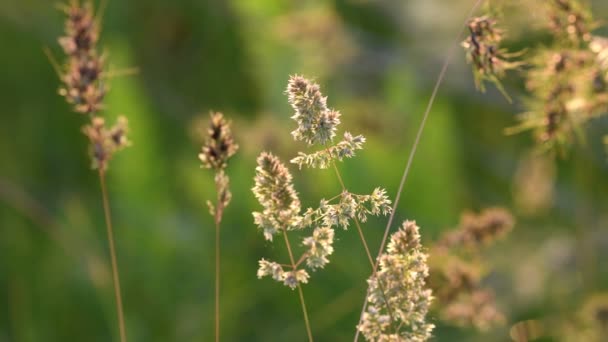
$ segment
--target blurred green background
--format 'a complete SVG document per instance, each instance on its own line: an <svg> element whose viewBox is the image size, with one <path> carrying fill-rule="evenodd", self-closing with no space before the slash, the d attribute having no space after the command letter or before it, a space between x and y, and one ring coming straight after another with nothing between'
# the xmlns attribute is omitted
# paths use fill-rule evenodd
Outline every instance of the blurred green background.
<svg viewBox="0 0 608 342"><path fill-rule="evenodd" d="M228 167L234 197L222 224L222 340L227 341L304 341L306 337L296 292L267 279L256 279L257 261L262 257L284 259L282 246L266 243L253 224L251 212L260 208L251 192L256 155L268 149L286 160L307 147L292 140L289 132L295 128L284 92L289 74L302 74L319 82L330 106L343 112L341 129L365 135L368 141L357 157L340 164L348 189L365 194L382 185L393 198L424 109L443 60L473 1L419 0L400 1L378 0L291 1L280 0L181 1L113 1L109 1L103 24L102 45L114 70L138 67L137 75L113 78L106 102L108 118L123 114L129 117L133 146L115 156L108 176L129 341L210 341L213 337L213 223L204 203L215 196L211 171L201 169L197 157L201 142L199 125L206 122L210 110L222 111L233 120L234 133L241 148ZM525 319L568 317L577 311L588 296L608 290L608 162L599 138L608 130L608 122L599 120L589 127L586 144L575 147L565 161L531 157L532 137L527 133L507 138L502 129L515 124L515 114L522 111L523 82L516 72L505 83L515 102L510 105L491 85L487 94L477 93L462 51L458 50L434 106L395 219L415 219L422 228L423 242L429 246L443 230L456 226L461 212L500 205L511 209L519 221L509 238L486 251L486 259L495 266L486 283L496 290L499 307L507 315L508 324L486 332L456 328L433 317L437 341L509 341L509 325ZM117 339L113 293L98 179L88 160L86 138L79 132L86 118L73 112L57 93L59 81L43 51L43 46L62 56L56 40L63 30L63 15L50 0L2 0L0 8L0 341L108 341ZM355 229L337 232L336 250L327 269L314 273L304 291L317 341L349 341L353 337L370 270ZM340 192L332 170L298 170L291 168L304 206L311 206ZM520 8L516 0L505 14L513 48L535 46L545 37L535 29L540 19ZM387 218L372 219L363 226L373 250L377 250ZM593 12L608 14L608 3L596 0Z"/></svg>

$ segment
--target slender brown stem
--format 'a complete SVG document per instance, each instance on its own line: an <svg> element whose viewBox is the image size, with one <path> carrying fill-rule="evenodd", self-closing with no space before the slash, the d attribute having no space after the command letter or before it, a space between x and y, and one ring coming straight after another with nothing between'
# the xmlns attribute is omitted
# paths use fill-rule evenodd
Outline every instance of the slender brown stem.
<svg viewBox="0 0 608 342"><path fill-rule="evenodd" d="M127 342L123 310L119 276L116 254L115 250L111 216L105 178L105 172L101 166L99 170L100 185L102 193L104 212L108 238L110 253L112 270L114 289L120 336L120 342Z"/></svg>
<svg viewBox="0 0 608 342"><path fill-rule="evenodd" d="M302 307L306 328L309 342L313 342L313 338L309 320L303 292L299 283L297 283L297 286L299 294L300 302ZM287 230L283 227L283 234L285 242L293 269L293 272L296 272L295 260L293 254L289 240L287 236Z"/></svg>
<svg viewBox="0 0 608 342"><path fill-rule="evenodd" d="M363 245L371 267L372 267L372 277L378 279L378 286L381 292L383 299L386 304L389 317L391 322L394 322L394 316L392 310L385 294L384 286L380 280L376 276L376 272L377 270L370 251L365 237L359 221L356 216L353 219L357 228L361 241ZM340 184L343 192L347 191L346 187L340 172L335 163L332 159L332 164Z"/></svg>
<svg viewBox="0 0 608 342"><path fill-rule="evenodd" d="M377 258L373 268L373 272L376 272L380 255L384 249L394 217L403 189L405 183L423 131L439 88L443 80L454 53L458 41L465 30L464 24L456 37L456 41L451 45L443 64L440 72L435 84L430 98L424 113L423 118L418 129L415 140L409 155L406 166L403 173L395 199L393 206L392 211L385 229L384 235L378 252L378 258ZM465 22L470 18L483 1L484 0L477 0L474 4L467 15ZM368 299L366 295L360 315L359 323L360 323L367 306ZM360 332L357 328L354 341L358 341Z"/></svg>
<svg viewBox="0 0 608 342"><path fill-rule="evenodd" d="M302 306L302 308L304 315L306 326L309 342L313 342L313 340L312 333L308 316L303 292L301 285L298 282L297 286L299 294L300 301Z"/></svg>
<svg viewBox="0 0 608 342"><path fill-rule="evenodd" d="M365 238L359 222L357 218L355 217L354 216L354 221L358 231L367 256L371 266L373 267L374 266L374 262L369 249L367 242ZM340 184L343 192L347 191L346 187L340 172L336 165L334 161L332 159L332 165L334 169Z"/></svg>
<svg viewBox="0 0 608 342"><path fill-rule="evenodd" d="M221 191L219 183L216 181L217 200L214 220L215 222L215 292L215 341L219 342L220 338L220 226L221 220L223 213L223 203L221 200Z"/></svg>
<svg viewBox="0 0 608 342"><path fill-rule="evenodd" d="M216 220L215 258L215 341L219 342L220 338L220 313L219 304L220 274L220 227L219 222L220 221Z"/></svg>

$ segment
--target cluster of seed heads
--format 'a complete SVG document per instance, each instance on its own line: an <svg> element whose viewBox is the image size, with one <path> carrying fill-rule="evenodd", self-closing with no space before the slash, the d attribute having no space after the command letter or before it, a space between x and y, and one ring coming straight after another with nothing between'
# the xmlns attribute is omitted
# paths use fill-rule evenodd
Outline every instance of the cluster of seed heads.
<svg viewBox="0 0 608 342"><path fill-rule="evenodd" d="M104 57L97 52L97 45L99 38L99 26L94 14L91 1L81 6L74 2L64 10L67 16L65 27L65 36L59 38L59 42L67 56L65 71L61 77L64 84L59 90L60 94L66 98L67 102L73 105L76 112L90 114L98 112L102 107L102 102L106 92L104 81Z"/></svg>
<svg viewBox="0 0 608 342"><path fill-rule="evenodd" d="M565 38L576 44L588 42L592 39L591 30L596 26L592 19L591 13L589 9L577 0L551 0L547 2L549 13L548 12L549 26L553 33L559 38Z"/></svg>
<svg viewBox="0 0 608 342"><path fill-rule="evenodd" d="M264 209L260 212L253 212L254 222L263 233L266 240L271 241L276 234L286 234L292 230L313 229L312 235L304 238L302 244L305 248L297 262L287 265L263 259L259 261L258 278L268 276L293 288L299 284L308 282L309 274L300 267L303 263L311 270L322 268L329 262L328 257L333 253L334 227L341 227L346 229L353 220L366 221L369 215L386 215L391 212L390 201L384 189L377 188L369 195L355 194L345 190L330 200L321 199L317 208L309 208L301 212L300 201L292 183L292 176L286 166L274 155L264 152L258 158L253 192ZM354 156L354 151L361 149L365 140L363 136L352 136L349 132L344 132L344 140L334 145L328 145L335 135L340 114L336 111L327 108L327 98L322 95L318 85L300 76L294 76L289 79L287 90L288 100L296 112L293 118L299 126L291 133L295 140L303 140L310 144L320 144L324 149L307 155L302 153L290 161L300 167L304 166L326 168L335 161Z"/></svg>
<svg viewBox="0 0 608 342"><path fill-rule="evenodd" d="M211 201L207 201L210 214L219 222L223 214L223 210L231 201L232 195L229 189L229 178L225 172L228 160L236 153L239 147L234 141L230 127L230 122L225 119L222 113L213 111L210 115L210 122L204 143L198 156L203 168L213 169L215 172L215 182L217 193L217 203L213 204Z"/></svg>
<svg viewBox="0 0 608 342"><path fill-rule="evenodd" d="M64 96L67 102L72 105L75 112L87 114L91 120L90 124L83 127L83 132L90 140L90 151L93 168L105 171L111 158L115 152L129 145L127 137L128 123L126 117L120 116L114 126L106 127L106 120L98 116L98 112L103 108L103 100L106 93L106 73L104 69L105 58L97 52L97 46L99 39L99 24L93 10L93 6L91 1L82 4L78 1L73 1L63 9L67 17L65 24L65 35L59 38L59 42L66 56L66 60L61 77L63 84L59 91L60 95Z"/></svg>
<svg viewBox="0 0 608 342"><path fill-rule="evenodd" d="M555 38L552 45L539 49L531 61L532 68L526 73L527 79L526 86L531 94L532 101L528 101L529 110L520 115L521 125L508 130L512 132L528 129L533 129L541 150L556 151L563 155L567 146L571 145L583 130L585 124L591 120L608 112L608 44L606 38L591 34L591 29L595 26L589 10L578 1L572 0L554 0L549 2L549 21Z"/></svg>
<svg viewBox="0 0 608 342"><path fill-rule="evenodd" d="M380 258L379 269L376 274L369 279L368 304L361 323L357 328L368 341L404 341L419 342L428 340L435 326L428 322L426 317L433 299L431 290L426 287L426 279L430 273L427 264L427 256L420 242L419 228L414 221L405 221L400 229L392 235L386 251Z"/></svg>
<svg viewBox="0 0 608 342"><path fill-rule="evenodd" d="M206 140L199 155L199 158L204 168L213 169L217 171L225 169L228 159L234 155L238 151L238 146L234 141L230 127L230 122L225 119L222 113L218 112L210 113L210 123L208 128Z"/></svg>
<svg viewBox="0 0 608 342"><path fill-rule="evenodd" d="M486 247L507 234L512 230L515 222L513 216L504 208L489 208L478 214L470 213L463 213L457 229L444 233L432 250L430 262L431 270L429 282L436 296L440 315L445 320L463 326L473 326L479 329L484 330L505 321L503 314L496 307L493 291L482 287L483 273L483 266L479 261L478 255L482 247Z"/></svg>
<svg viewBox="0 0 608 342"><path fill-rule="evenodd" d="M514 69L520 66L521 63L509 60L520 53L508 53L503 49L500 46L504 36L504 31L497 27L497 20L486 16L471 18L468 23L469 35L461 44L465 50L467 62L471 64L473 68L473 74L477 88L483 92L485 89L484 81L488 81L493 82L504 95L509 99L499 80L504 77L507 70Z"/></svg>
<svg viewBox="0 0 608 342"><path fill-rule="evenodd" d="M306 142L310 145L317 143L323 146L334 138L337 125L340 123L340 112L327 108L326 99L321 93L318 84L309 81L301 76L296 75L290 78L287 88L288 100L295 112L292 117L298 124L298 128L291 133L295 140L302 140Z"/></svg>
<svg viewBox="0 0 608 342"><path fill-rule="evenodd" d="M83 132L89 139L91 144L92 168L97 169L106 170L109 162L114 153L130 145L128 138L127 140L128 123L125 117L120 116L115 125L109 128L106 127L105 120L100 117L93 117L91 123L83 127Z"/></svg>

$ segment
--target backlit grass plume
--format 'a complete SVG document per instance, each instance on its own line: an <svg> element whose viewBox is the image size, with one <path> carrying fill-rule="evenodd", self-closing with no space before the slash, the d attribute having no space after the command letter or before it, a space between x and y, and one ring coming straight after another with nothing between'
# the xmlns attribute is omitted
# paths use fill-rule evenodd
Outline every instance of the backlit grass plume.
<svg viewBox="0 0 608 342"><path fill-rule="evenodd" d="M293 289L297 288L302 309L309 341L313 341L313 337L307 311L301 283L307 283L309 275L307 271L299 267L301 262L309 256L315 260L323 262L320 267L325 264L327 255L333 253L333 233L319 234L313 234L312 239L317 241L307 244L311 249L318 244L323 246L324 255L312 252L303 254L301 258L296 261L293 250L287 235L288 231L301 227L302 219L299 215L300 209L300 201L292 183L292 177L285 165L274 155L265 152L258 156L255 179L255 185L252 190L255 196L263 207L263 212L253 212L254 221L262 231L266 240L272 241L275 234L282 234L289 256L288 270L286 271L281 264L263 259L259 260L258 278L269 276L276 280ZM317 227L315 231L322 229ZM318 240L321 236L323 241Z"/></svg>
<svg viewBox="0 0 608 342"><path fill-rule="evenodd" d="M109 161L114 153L128 146L130 143L127 138L128 128L128 123L125 117L121 116L117 120L116 124L111 127L106 127L104 118L100 117L93 117L91 123L83 127L83 133L89 138L90 144L90 152L92 160L92 168L106 171Z"/></svg>
<svg viewBox="0 0 608 342"><path fill-rule="evenodd" d="M428 322L426 317L433 298L431 290L427 287L426 282L429 272L427 264L427 256L420 242L419 228L414 221L405 221L400 229L392 235L386 251L380 258L379 269L376 274L369 279L368 304L361 323L357 327L368 341L404 341L415 342L428 340L431 336L434 325Z"/></svg>
<svg viewBox="0 0 608 342"><path fill-rule="evenodd" d="M252 190L264 211L253 213L255 223L263 233L266 240L273 241L274 235L283 235L290 259L289 265L265 259L259 260L258 278L269 276L275 280L293 289L298 288L307 327L308 337L312 340L304 299L300 285L309 281L310 275L304 267L311 271L324 267L329 261L329 257L334 251L333 245L336 226L348 229L350 222L354 221L361 236L371 265L374 264L363 236L359 221L366 221L368 215L386 215L391 212L390 201L384 189L377 188L370 194L356 194L347 190L334 161L354 156L354 150L361 149L365 139L361 136L352 136L349 132L344 132L344 140L332 145L339 122L340 113L327 107L327 98L322 95L318 85L300 76L292 76L288 83L287 90L288 100L295 112L292 117L298 124L292 135L296 141L305 141L308 146L319 145L322 149L310 154L301 153L290 161L299 166L326 168L333 164L343 191L329 199L320 199L318 208L309 208L302 211L300 201L292 183L292 177L286 166L273 154L264 152L257 158L255 185ZM302 244L305 249L297 259L287 236L288 231L312 229L312 234L303 239Z"/></svg>
<svg viewBox="0 0 608 342"><path fill-rule="evenodd" d="M476 86L480 91L485 92L485 87L484 82L489 81L493 83L510 102L511 100L501 84L500 79L503 78L508 70L515 69L519 67L522 63L512 61L511 58L521 55L521 53L508 53L505 49L501 47L501 43L504 38L504 31L498 27L496 19L486 16L471 18L468 23L469 35L461 44L465 50L467 62L471 64L473 68L473 73Z"/></svg>
<svg viewBox="0 0 608 342"><path fill-rule="evenodd" d="M108 127L105 119L97 116L103 108L103 101L107 91L108 75L105 65L105 57L98 52L98 46L100 29L98 19L95 15L92 2L88 1L82 4L78 1L71 1L69 5L62 8L67 17L65 24L65 33L58 40L66 56L65 64L60 71L63 84L59 90L59 94L64 97L68 103L72 105L75 112L88 115L91 123L83 128L83 133L88 137L91 144L90 151L93 168L105 171L108 166L108 162L115 152L129 145L129 142L126 135L128 131L128 121L124 116L120 116L114 126Z"/></svg>
<svg viewBox="0 0 608 342"><path fill-rule="evenodd" d="M297 228L301 220L299 216L300 210L300 201L292 183L292 176L286 166L275 156L269 153L262 153L257 160L256 174L254 179L255 185L252 190L259 202L264 208L263 212L253 212L254 222L262 229L265 239L271 241L276 233Z"/></svg>
<svg viewBox="0 0 608 342"><path fill-rule="evenodd" d="M252 190L259 202L264 208L262 212L253 212L254 222L263 233L266 240L273 241L273 237L278 234L285 234L290 231L314 228L311 236L304 238L302 245L308 248L295 265L297 269L304 260L310 270L322 268L330 261L326 258L333 253L334 227L348 228L350 221L357 217L361 220L365 221L368 214L377 215L390 211L389 203L383 190L377 189L370 195L361 195L344 192L335 197L332 201L321 199L318 209L309 208L301 213L300 201L292 183L292 177L286 166L275 156L269 153L263 153L258 157L255 180L255 185ZM258 277L270 276L277 281L281 281L292 288L296 287L295 281L306 283L309 277L307 271L293 269L289 272L283 271L283 267L276 263L261 259Z"/></svg>
<svg viewBox="0 0 608 342"><path fill-rule="evenodd" d="M105 72L104 67L106 59L97 52L97 45L99 38L99 24L94 14L92 2L88 1L81 6L78 1L72 1L69 7L64 8L67 18L65 25L65 35L59 38L59 42L67 56L67 60L62 80L64 84L59 91L74 108L76 112L87 114L94 113L101 109L103 99L106 93L106 86L104 82Z"/></svg>
<svg viewBox="0 0 608 342"><path fill-rule="evenodd" d="M514 223L514 218L506 209L497 207L486 209L478 214L466 212L461 216L459 229L446 233L438 243L437 246L442 248L461 247L476 248L486 246L503 237L513 229Z"/></svg>
<svg viewBox="0 0 608 342"><path fill-rule="evenodd" d="M210 113L210 122L208 130L208 135L200 153L199 158L204 168L213 169L217 171L225 169L228 159L234 155L238 151L238 146L233 139L230 127L230 122L226 121L222 113L218 112Z"/></svg>
<svg viewBox="0 0 608 342"><path fill-rule="evenodd" d="M485 330L491 327L505 322L505 317L496 307L494 290L482 287L482 282L488 271L480 256L481 249L489 246L497 240L501 239L512 230L515 223L513 216L504 208L489 208L478 214L472 213L464 213L461 217L460 223L457 229L444 233L440 239L431 250L429 283L437 298L436 305L442 319L460 326L473 326L481 330Z"/></svg>
<svg viewBox="0 0 608 342"><path fill-rule="evenodd" d="M527 110L519 115L520 125L505 130L509 134L531 129L540 150L565 155L568 147L576 142L585 142L585 126L594 119L608 113L608 44L606 38L595 35L591 31L598 26L593 19L588 3L576 0L552 0L545 3L546 21L553 38L551 45L538 47L527 63L532 67L526 71L526 87L530 94L530 100L526 102Z"/></svg>
<svg viewBox="0 0 608 342"><path fill-rule="evenodd" d="M325 221L337 223L346 229L351 219L355 224L359 236L372 271L372 276L376 275L376 266L360 223L367 221L367 215L387 215L392 212L391 203L384 189L376 188L371 195L357 195L349 192L335 161L342 161L346 158L351 158L355 156L355 151L363 149L365 138L361 135L354 136L349 132L344 132L342 141L333 143L340 115L337 111L328 108L326 103L327 99L321 94L319 85L301 76L291 76L287 88L288 100L296 112L293 118L298 125L296 129L292 134L296 140L300 140L300 132L308 132L309 136L321 138L307 140L309 146L316 143L322 149L309 153L299 152L297 157L293 158L290 162L298 165L301 170L303 166L324 169L332 166L342 189L339 205L328 206L326 201L322 200L318 210L325 213ZM388 313L392 320L392 314L388 303ZM380 292L383 292L381 283L379 284ZM316 213L309 210L307 213ZM364 206L367 202L369 207ZM310 118L305 120L301 118Z"/></svg>
<svg viewBox="0 0 608 342"><path fill-rule="evenodd" d="M233 156L238 150L238 146L234 141L230 127L230 123L224 117L222 113L216 112L210 114L210 122L205 141L201 152L198 156L202 164L202 168L213 169L215 174L216 202L207 201L210 213L214 217L215 227L215 336L215 340L220 341L220 310L219 306L220 272L220 225L224 211L230 202L232 195L229 188L229 178L225 172L229 158Z"/></svg>
<svg viewBox="0 0 608 342"><path fill-rule="evenodd" d="M354 136L348 132L344 132L344 139L335 145L331 145L336 134L337 127L340 123L340 113L327 107L327 98L322 95L319 85L301 76L290 76L286 92L288 100L295 112L292 118L296 121L297 126L292 135L296 141L303 140L309 145L317 144L323 147L322 150L308 154L299 152L297 157L290 161L299 166L318 167L322 169L330 166L333 160L353 157L356 150L362 149L365 139L362 135Z"/></svg>
<svg viewBox="0 0 608 342"><path fill-rule="evenodd" d="M298 128L291 133L295 140L302 140L306 142L310 145L317 143L323 145L333 140L336 128L340 121L340 113L336 111L329 109L326 104L327 98L322 95L318 85L309 81L301 76L296 75L290 78L286 92L290 103L295 112L292 117L298 124Z"/></svg>
<svg viewBox="0 0 608 342"><path fill-rule="evenodd" d="M342 141L333 143L337 128L340 123L340 113L327 107L327 98L322 95L319 85L301 76L296 75L289 78L287 89L288 101L296 112L292 118L297 122L297 127L292 133L295 140L305 140L309 146L317 145L322 149L309 153L299 152L297 157L292 159L291 163L298 165L300 169L304 166L323 169L333 166L338 180L342 188L342 194L333 197L339 199L339 203L333 205L328 201L322 199L318 210L309 209L304 216L307 223L321 218L327 226L339 225L346 229L350 221L354 221L360 236L370 263L374 264L359 223L367 221L367 215L386 215L391 213L390 201L384 189L378 187L369 195L360 195L349 192L336 165L335 161L341 161L345 158L351 158L355 156L355 150L362 150L365 139L362 135L353 136L350 132L344 132Z"/></svg>
<svg viewBox="0 0 608 342"><path fill-rule="evenodd" d="M548 25L551 30L558 39L569 40L573 45L588 42L592 39L591 32L597 26L592 17L591 11L588 5L578 0L550 0L545 2L548 19Z"/></svg>

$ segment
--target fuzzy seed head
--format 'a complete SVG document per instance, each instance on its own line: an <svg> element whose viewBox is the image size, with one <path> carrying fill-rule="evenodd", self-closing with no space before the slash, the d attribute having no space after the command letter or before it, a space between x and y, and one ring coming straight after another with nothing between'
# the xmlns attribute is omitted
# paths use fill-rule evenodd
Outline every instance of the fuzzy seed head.
<svg viewBox="0 0 608 342"><path fill-rule="evenodd" d="M199 155L199 158L204 168L211 168L216 170L221 170L226 168L228 159L236 153L239 147L234 141L230 127L230 122L224 119L223 113L215 112L210 114L211 120L208 130L208 134L205 143L202 147L202 151Z"/></svg>
<svg viewBox="0 0 608 342"><path fill-rule="evenodd" d="M313 270L319 268L323 268L329 261L327 257L333 253L334 230L330 227L319 227L314 230L313 235L304 239L303 245L309 248L306 261L309 268Z"/></svg>
<svg viewBox="0 0 608 342"><path fill-rule="evenodd" d="M130 145L130 142L127 137L128 129L128 121L124 116L120 116L117 120L116 124L111 127L106 127L105 120L100 117L94 117L90 124L83 127L83 132L89 139L91 144L90 151L92 159L92 165L93 169L100 169L104 171L107 169L109 160L111 159L114 153Z"/></svg>
<svg viewBox="0 0 608 342"><path fill-rule="evenodd" d="M273 235L283 229L290 229L300 219L298 215L300 211L300 201L292 183L292 176L286 166L275 156L270 153L263 152L257 160L256 174L254 178L255 184L252 190L259 202L264 208L263 212L253 212L254 221L263 232L267 240L272 240Z"/></svg>
<svg viewBox="0 0 608 342"><path fill-rule="evenodd" d="M63 85L59 90L59 94L65 97L67 102L73 106L75 112L86 114L96 113L102 109L106 90L104 78L105 59L97 51L97 45L99 38L99 27L93 12L92 2L88 1L83 6L74 1L66 10L65 35L57 39L67 57L67 60L61 78Z"/></svg>
<svg viewBox="0 0 608 342"><path fill-rule="evenodd" d="M310 145L317 143L323 146L334 138L337 126L340 122L340 113L328 108L326 102L327 98L322 95L318 84L310 81L301 76L296 75L290 77L286 92L288 96L288 100L295 112L292 118L298 123L298 127L291 133L295 140L301 140L305 141Z"/></svg>
<svg viewBox="0 0 608 342"><path fill-rule="evenodd" d="M421 248L419 230L414 221L406 221L398 232L392 235L386 253L380 257L380 266L376 276L369 279L368 305L361 324L357 327L369 341L425 341L430 338L434 325L427 322L426 316L433 297L430 289L427 289L425 280L428 276L427 255Z"/></svg>

